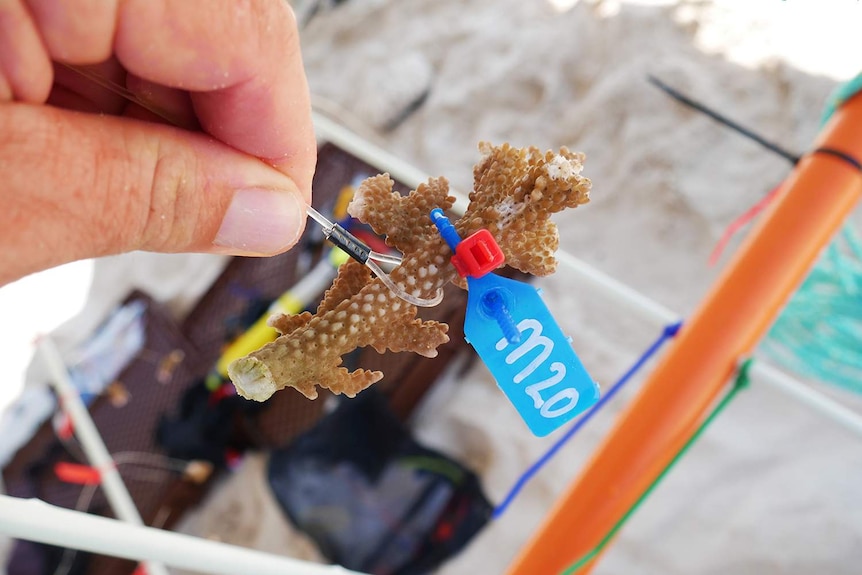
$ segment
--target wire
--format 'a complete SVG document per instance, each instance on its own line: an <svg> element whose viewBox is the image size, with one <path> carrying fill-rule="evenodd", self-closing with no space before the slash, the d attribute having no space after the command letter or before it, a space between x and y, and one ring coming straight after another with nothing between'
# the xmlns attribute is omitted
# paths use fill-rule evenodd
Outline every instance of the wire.
<svg viewBox="0 0 862 575"><path fill-rule="evenodd" d="M674 457L634 503L595 547L562 572L561 575L573 575L598 555L660 483L680 459L701 436L709 426L737 395L741 391L750 385L750 378L749 374L753 359L746 359L740 367L735 382L730 390L680 449Z"/></svg>
<svg viewBox="0 0 862 575"><path fill-rule="evenodd" d="M150 102L144 100L130 90L84 67L69 64L59 63L59 65L77 73L101 87L114 93L169 122L172 126L182 126L183 123L166 111L161 109Z"/></svg>
<svg viewBox="0 0 862 575"><path fill-rule="evenodd" d="M389 264L400 265L402 260L401 256L383 254L372 250L363 242L339 224L330 221L316 210L309 206L308 215L322 227L325 237L336 246L344 251L354 259L366 266L399 298L413 305L421 307L433 307L439 304L443 298L443 290L439 289L434 297L426 299L410 294L396 284L382 268L378 265L377 261Z"/></svg>
<svg viewBox="0 0 862 575"><path fill-rule="evenodd" d="M371 250L369 253L369 259L377 261L377 262L395 265L400 265L402 258L400 255L391 254L387 254Z"/></svg>
<svg viewBox="0 0 862 575"><path fill-rule="evenodd" d="M148 467L181 473L187 469L189 462L184 460L169 457L154 453L134 451L124 451L115 453L112 457L117 465L130 465L144 467Z"/></svg>
<svg viewBox="0 0 862 575"><path fill-rule="evenodd" d="M414 305L421 307L433 307L437 305L442 301L444 293L442 289L438 289L436 295L429 299L420 298L409 293L395 283L380 267L377 263L369 259L366 264L379 279L396 295L403 300Z"/></svg>

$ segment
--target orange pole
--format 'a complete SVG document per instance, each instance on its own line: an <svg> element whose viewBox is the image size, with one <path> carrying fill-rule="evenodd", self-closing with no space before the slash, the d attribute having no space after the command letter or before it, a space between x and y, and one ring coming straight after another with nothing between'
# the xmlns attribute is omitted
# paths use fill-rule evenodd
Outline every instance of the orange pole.
<svg viewBox="0 0 862 575"><path fill-rule="evenodd" d="M577 481L572 484L509 570L508 575L556 575L594 548L641 495L692 434L705 413L734 372L739 359L750 354L862 193L862 173L847 160L825 153L811 153L798 164L769 211L758 224L660 362ZM847 101L833 116L814 147L840 151L856 159L862 159L862 96ZM590 571L594 561L578 574Z"/></svg>

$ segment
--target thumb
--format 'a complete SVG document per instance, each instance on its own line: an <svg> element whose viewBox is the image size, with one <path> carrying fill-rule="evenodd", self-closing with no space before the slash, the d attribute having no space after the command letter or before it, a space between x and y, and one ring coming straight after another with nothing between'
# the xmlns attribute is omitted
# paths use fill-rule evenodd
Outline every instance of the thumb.
<svg viewBox="0 0 862 575"><path fill-rule="evenodd" d="M243 255L273 255L294 246L304 228L306 201L293 180L257 159L237 151L202 134L191 133L167 126L108 116L101 117L48 107L5 103L0 111L0 285L38 270L74 260L140 249L163 252L204 252Z"/></svg>

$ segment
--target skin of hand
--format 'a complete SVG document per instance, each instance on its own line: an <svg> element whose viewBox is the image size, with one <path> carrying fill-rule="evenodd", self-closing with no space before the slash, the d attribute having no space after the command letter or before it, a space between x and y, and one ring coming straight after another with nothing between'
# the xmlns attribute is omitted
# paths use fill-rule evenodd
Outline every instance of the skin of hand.
<svg viewBox="0 0 862 575"><path fill-rule="evenodd" d="M301 58L296 21L286 0L0 0L0 286L36 271L75 260L135 250L270 255L290 249L302 234L316 159L316 149L307 84ZM145 106L137 105L79 74L70 65L129 89Z"/></svg>

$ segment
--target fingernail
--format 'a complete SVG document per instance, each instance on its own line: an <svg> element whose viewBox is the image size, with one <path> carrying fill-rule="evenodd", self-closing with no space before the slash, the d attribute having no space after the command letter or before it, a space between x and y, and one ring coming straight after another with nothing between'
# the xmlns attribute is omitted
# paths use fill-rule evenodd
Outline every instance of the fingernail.
<svg viewBox="0 0 862 575"><path fill-rule="evenodd" d="M260 188L253 188L236 191L214 241L214 246L248 254L268 255L277 253L294 244L300 235L305 217L305 209L296 194L291 192Z"/></svg>

